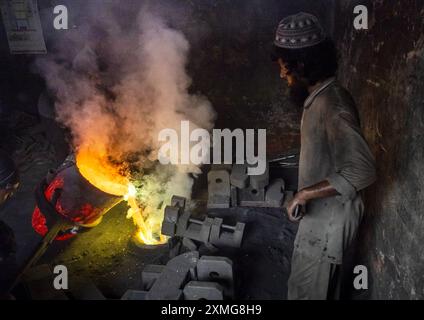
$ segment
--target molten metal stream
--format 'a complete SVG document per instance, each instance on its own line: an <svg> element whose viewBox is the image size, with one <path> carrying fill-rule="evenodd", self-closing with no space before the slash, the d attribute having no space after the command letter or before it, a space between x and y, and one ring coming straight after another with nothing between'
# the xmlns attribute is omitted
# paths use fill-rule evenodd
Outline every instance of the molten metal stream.
<svg viewBox="0 0 424 320"><path fill-rule="evenodd" d="M92 185L106 193L117 196L122 196L127 202L130 207L128 211L127 218L132 218L137 228L136 236L138 241L144 244L151 245L158 245L166 242L166 237L162 236L160 232L160 224L155 221L150 221L149 217L143 216L142 210L138 205L136 200L137 190L127 177L123 176L120 172L126 171L124 169L113 165L108 161L106 156L99 156L97 151L95 154L87 150L79 150L76 159L77 166L82 176L89 181Z"/></svg>

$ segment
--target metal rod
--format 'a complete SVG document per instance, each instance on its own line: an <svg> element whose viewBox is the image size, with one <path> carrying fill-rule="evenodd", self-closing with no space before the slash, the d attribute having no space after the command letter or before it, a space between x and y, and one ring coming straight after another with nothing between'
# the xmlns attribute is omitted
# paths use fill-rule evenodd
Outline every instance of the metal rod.
<svg viewBox="0 0 424 320"><path fill-rule="evenodd" d="M65 226L69 225L69 222L61 219L53 225L47 233L43 238L41 242L38 246L33 255L30 256L30 257L15 277L14 280L7 290L8 293L12 291L14 288L20 281L22 277L30 268L34 266L37 261L42 257L50 245L54 240L58 234Z"/></svg>

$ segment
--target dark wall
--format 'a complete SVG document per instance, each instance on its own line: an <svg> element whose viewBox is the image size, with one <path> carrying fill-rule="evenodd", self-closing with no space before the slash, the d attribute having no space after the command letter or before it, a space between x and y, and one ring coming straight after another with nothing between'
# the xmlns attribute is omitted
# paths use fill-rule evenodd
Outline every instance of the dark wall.
<svg viewBox="0 0 424 320"><path fill-rule="evenodd" d="M384 0L380 1L338 1L337 14L338 18L336 27L338 44L341 51L341 66L340 79L353 93L359 108L366 137L369 142L376 157L378 170L378 182L366 192L367 211L360 237L360 247L358 263L363 263L369 267L371 274L371 287L368 293L368 298L387 299L409 299L424 298L424 257L422 253L422 243L424 243L424 217L422 204L424 200L424 66L423 1L397 1ZM366 31L358 31L353 29L353 8L355 4L366 4L370 11L370 29Z"/></svg>
<svg viewBox="0 0 424 320"><path fill-rule="evenodd" d="M127 17L129 29L134 15L142 5L147 3L165 17L172 26L183 31L192 46L188 67L193 80L192 90L206 95L211 101L218 114L216 128L266 128L268 132L268 147L270 155L299 146L299 133L300 111L287 101L285 84L279 79L279 71L276 65L271 61L269 53L277 23L287 15L303 11L311 12L320 17L330 34L333 28L333 0L304 0L292 1L270 0L197 0L193 1L151 0L90 0L90 6L100 6L106 3L115 3L119 5L120 16ZM0 25L1 83L2 88L7 88L0 97L8 109L19 109L36 114L36 100L43 86L42 80L30 73L30 67L33 56L12 56L8 54L8 47L3 29ZM48 51L53 48L55 39L66 32L78 32L78 27L85 18L87 2L83 0L38 0L39 8ZM53 29L53 7L58 4L65 4L69 10L71 30L67 31L57 31Z"/></svg>
<svg viewBox="0 0 424 320"><path fill-rule="evenodd" d="M198 25L205 26L205 32L194 44L190 60L195 88L208 96L218 113L217 127L234 128L266 128L268 135L267 143L269 155L273 156L283 151L299 146L299 129L301 110L293 106L287 99L287 89L285 84L279 77L279 68L270 59L270 50L277 25L283 17L302 11L315 13L323 22L329 34L333 31L333 18L332 1L301 0L297 1L265 0L221 0L217 1L191 1L194 19L187 29L188 34Z"/></svg>

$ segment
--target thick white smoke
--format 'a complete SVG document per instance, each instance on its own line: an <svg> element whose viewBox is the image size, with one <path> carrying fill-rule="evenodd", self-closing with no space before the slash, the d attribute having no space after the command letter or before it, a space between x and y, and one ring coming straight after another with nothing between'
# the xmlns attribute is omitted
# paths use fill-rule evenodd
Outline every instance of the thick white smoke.
<svg viewBox="0 0 424 320"><path fill-rule="evenodd" d="M215 115L210 103L206 98L188 93L191 80L186 71L189 43L182 33L167 26L167 22L157 15L141 9L137 17L129 27L124 18L113 12L113 6L105 5L95 8L83 24L55 42L55 51L37 61L37 69L45 77L49 89L57 101L55 106L58 121L70 129L73 137L73 146L76 150L84 148L117 161L131 160L139 169L144 169L149 173L139 177L136 185L143 188L139 200L148 206L144 209L153 214L158 214L161 204L168 201L173 194L189 197L191 193L192 181L188 173L198 173L199 167L158 167L154 165L160 145L158 141L158 133L164 128L174 128L179 132L181 120L190 120L193 129L198 127L210 130L213 126Z"/></svg>

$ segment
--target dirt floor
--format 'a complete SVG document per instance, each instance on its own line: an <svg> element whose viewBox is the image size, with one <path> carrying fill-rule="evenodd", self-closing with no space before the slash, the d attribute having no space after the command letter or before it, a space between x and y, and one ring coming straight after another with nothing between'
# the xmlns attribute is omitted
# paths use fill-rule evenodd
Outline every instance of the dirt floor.
<svg viewBox="0 0 424 320"><path fill-rule="evenodd" d="M135 230L131 221L125 220L126 205L119 205L108 213L102 223L95 228L69 241L52 245L41 262L53 265L61 264L67 266L71 276L77 276L90 279L107 298L116 299L121 297L127 289L142 289L141 282L141 273L146 264L165 264L169 259L169 250L167 246L154 249L140 249L132 243L132 235ZM210 215L223 217L225 222L230 224L235 220L247 223L242 249L221 249L213 255L226 256L233 260L236 292L236 297L240 299L286 299L286 285L289 271L291 250L295 228L281 216L280 210L272 209L237 208L225 210L216 210Z"/></svg>
<svg viewBox="0 0 424 320"><path fill-rule="evenodd" d="M169 247L164 246L153 249L141 249L133 244L132 237L135 231L133 223L125 217L127 208L125 203L121 203L106 214L101 225L66 242L54 242L39 262L53 267L60 264L67 266L71 277L75 276L91 280L107 299L118 299L129 289L141 289L141 273L146 264L166 264L169 258ZM242 248L236 250L224 249L214 254L230 257L233 261L236 287L236 299L285 299L293 241L297 227L289 222L280 209L234 208L230 209L213 210L208 214L223 217L225 223L231 224L238 221L247 223ZM31 215L35 205L33 191L36 186L50 168L54 168L58 165L54 151L37 119L23 114L18 114L10 117L2 128L5 132L1 135L2 146L13 153L21 171L21 186L16 196L0 211L0 217L14 229L18 248L17 253L17 267L22 266L34 250L41 239L31 228ZM198 201L198 211L205 214L204 201ZM205 195L204 191L195 193Z"/></svg>

